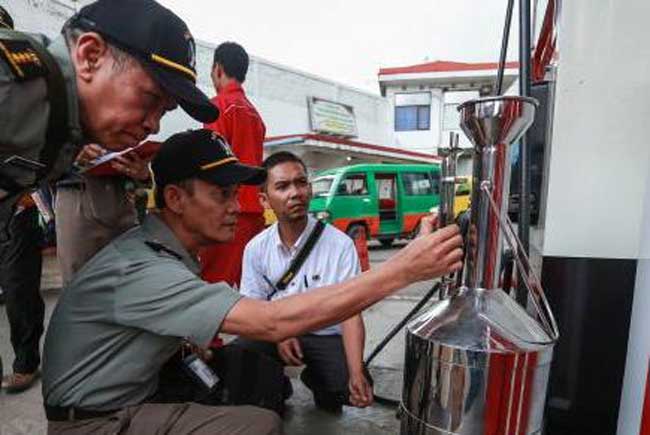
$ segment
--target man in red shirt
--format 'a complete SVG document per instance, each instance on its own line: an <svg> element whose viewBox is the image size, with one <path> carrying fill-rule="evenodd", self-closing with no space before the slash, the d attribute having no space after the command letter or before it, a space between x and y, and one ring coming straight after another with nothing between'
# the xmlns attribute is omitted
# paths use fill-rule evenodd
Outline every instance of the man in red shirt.
<svg viewBox="0 0 650 435"><path fill-rule="evenodd" d="M211 101L220 109L220 117L213 123L204 126L222 135L230 145L234 153L242 163L255 166L261 166L263 158L263 144L266 128L258 112L247 98L242 85L245 79L249 64L249 57L243 47L233 42L226 42L219 45L215 50L211 77L218 95ZM258 188L251 186L241 186L238 197L241 209L233 241L208 247L201 252L202 278L209 282L225 281L232 286L239 287L241 275L243 251L248 241L264 228L263 208L259 201Z"/></svg>

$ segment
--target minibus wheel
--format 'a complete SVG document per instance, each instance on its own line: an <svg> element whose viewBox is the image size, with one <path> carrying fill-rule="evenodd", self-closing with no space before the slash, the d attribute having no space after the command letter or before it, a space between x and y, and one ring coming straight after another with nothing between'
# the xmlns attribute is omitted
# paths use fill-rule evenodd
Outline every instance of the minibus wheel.
<svg viewBox="0 0 650 435"><path fill-rule="evenodd" d="M346 233L346 234L354 240L358 238L365 238L367 241L368 235L365 226L361 224L352 224L347 228Z"/></svg>

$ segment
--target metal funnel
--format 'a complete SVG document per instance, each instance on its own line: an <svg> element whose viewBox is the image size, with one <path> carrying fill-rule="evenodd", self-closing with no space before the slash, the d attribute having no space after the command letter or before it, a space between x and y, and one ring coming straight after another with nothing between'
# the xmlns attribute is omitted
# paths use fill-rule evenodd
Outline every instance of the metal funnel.
<svg viewBox="0 0 650 435"><path fill-rule="evenodd" d="M472 100L460 105L458 109L461 115L461 128L475 146L473 177L473 187L471 200L470 227L472 234L467 252L465 268L464 285L470 288L494 289L499 287L499 276L503 239L499 223L507 214L510 178L509 146L521 137L528 127L532 124L538 103L535 99L516 96L504 96ZM492 204L496 205L497 212Z"/></svg>
<svg viewBox="0 0 650 435"><path fill-rule="evenodd" d="M499 97L491 97L467 101L459 106L461 128L474 145L479 149L489 145L504 144L509 145L518 140L521 136L532 124L538 102L532 98L516 96L503 96Z"/></svg>

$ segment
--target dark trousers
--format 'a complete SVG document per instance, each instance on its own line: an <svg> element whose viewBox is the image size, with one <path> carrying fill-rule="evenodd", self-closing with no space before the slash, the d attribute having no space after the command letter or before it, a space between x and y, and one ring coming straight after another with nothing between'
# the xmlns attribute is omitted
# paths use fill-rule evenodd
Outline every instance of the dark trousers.
<svg viewBox="0 0 650 435"><path fill-rule="evenodd" d="M282 378L283 370L282 365L256 352L233 345L227 345L214 350L214 358L208 365L219 379L218 386L209 391L186 370L182 361L184 357L183 352L180 351L167 361L160 371L158 391L149 401L157 403L171 403L194 402L206 405L218 406L231 405L253 405L274 411L281 415L284 411L283 389Z"/></svg>
<svg viewBox="0 0 650 435"><path fill-rule="evenodd" d="M38 212L36 207L31 207L14 216L9 229L11 240L0 245L0 286L4 291L7 315L10 326L10 337L15 355L13 370L18 373L32 373L38 368L40 361L39 342L43 333L44 311L44 305L40 292L42 257L41 249L42 231L38 223Z"/></svg>
<svg viewBox="0 0 650 435"><path fill-rule="evenodd" d="M349 395L348 383L349 377L343 343L341 335L322 335L308 334L298 337L303 354L303 360L306 367L302 373L301 378L307 387L311 390L316 398L332 403L347 404ZM237 346L263 353L279 363L284 364L278 353L276 344L239 338L234 342Z"/></svg>

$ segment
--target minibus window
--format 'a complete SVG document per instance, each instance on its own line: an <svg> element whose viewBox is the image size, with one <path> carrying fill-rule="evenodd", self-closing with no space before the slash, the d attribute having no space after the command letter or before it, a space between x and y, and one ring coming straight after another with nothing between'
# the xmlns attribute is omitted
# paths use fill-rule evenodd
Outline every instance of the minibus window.
<svg viewBox="0 0 650 435"><path fill-rule="evenodd" d="M402 176L404 191L407 196L416 196L433 195L434 191L431 180L426 172L404 172Z"/></svg>
<svg viewBox="0 0 650 435"><path fill-rule="evenodd" d="M337 195L350 196L357 196L368 195L367 182L365 174L350 174L345 177L340 183L337 190Z"/></svg>
<svg viewBox="0 0 650 435"><path fill-rule="evenodd" d="M333 182L333 177L324 177L322 178L318 178L312 181L312 191L314 197L323 196L329 196L330 192Z"/></svg>

